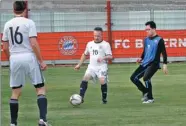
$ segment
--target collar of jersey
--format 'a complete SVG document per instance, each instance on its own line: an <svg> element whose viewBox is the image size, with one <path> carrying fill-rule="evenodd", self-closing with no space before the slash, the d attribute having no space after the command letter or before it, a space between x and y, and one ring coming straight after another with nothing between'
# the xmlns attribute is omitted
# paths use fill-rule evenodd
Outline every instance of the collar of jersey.
<svg viewBox="0 0 186 126"><path fill-rule="evenodd" d="M150 40L152 40L157 37L159 36L157 35L156 35L152 37L149 37Z"/></svg>
<svg viewBox="0 0 186 126"><path fill-rule="evenodd" d="M103 42L103 40L99 42L95 42L94 40L94 43L98 44L102 42Z"/></svg>

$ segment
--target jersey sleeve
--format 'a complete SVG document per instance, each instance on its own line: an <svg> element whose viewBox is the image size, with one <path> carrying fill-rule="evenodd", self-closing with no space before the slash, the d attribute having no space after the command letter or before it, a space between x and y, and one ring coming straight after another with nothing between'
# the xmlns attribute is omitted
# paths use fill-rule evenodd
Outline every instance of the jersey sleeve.
<svg viewBox="0 0 186 126"><path fill-rule="evenodd" d="M159 42L159 45L157 45L161 48L160 49L163 56L163 63L166 64L167 64L167 54L165 46L164 41L162 38Z"/></svg>
<svg viewBox="0 0 186 126"><path fill-rule="evenodd" d="M111 47L109 43L107 43L105 47L105 55L112 55Z"/></svg>
<svg viewBox="0 0 186 126"><path fill-rule="evenodd" d="M141 59L144 59L145 53L145 38L143 41L143 51L141 55Z"/></svg>
<svg viewBox="0 0 186 126"><path fill-rule="evenodd" d="M88 45L87 43L86 48L84 52L85 55L89 55L89 45L88 47L89 43Z"/></svg>
<svg viewBox="0 0 186 126"><path fill-rule="evenodd" d="M37 37L37 33L35 24L31 19L30 23L29 32L29 37Z"/></svg>
<svg viewBox="0 0 186 126"><path fill-rule="evenodd" d="M9 41L8 38L8 29L7 24L5 24L2 38L2 41L6 42Z"/></svg>

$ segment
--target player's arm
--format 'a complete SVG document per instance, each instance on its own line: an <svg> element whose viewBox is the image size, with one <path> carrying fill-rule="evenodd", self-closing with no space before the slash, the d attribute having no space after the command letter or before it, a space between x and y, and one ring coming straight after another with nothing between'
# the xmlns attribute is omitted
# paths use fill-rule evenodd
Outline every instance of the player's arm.
<svg viewBox="0 0 186 126"><path fill-rule="evenodd" d="M30 22L29 33L29 38L30 44L33 50L33 51L35 54L37 58L37 59L40 64L42 70L45 70L47 67L42 58L39 45L37 41L37 35L35 23L32 21Z"/></svg>
<svg viewBox="0 0 186 126"><path fill-rule="evenodd" d="M83 53L78 64L80 66L83 64L86 59L86 55Z"/></svg>
<svg viewBox="0 0 186 126"><path fill-rule="evenodd" d="M3 41L3 50L5 53L5 54L8 58L8 60L10 56L9 47L9 42L7 41Z"/></svg>
<svg viewBox="0 0 186 126"><path fill-rule="evenodd" d="M162 38L159 43L160 49L163 56L163 70L166 75L168 73L167 62L167 54L165 46L164 41Z"/></svg>
<svg viewBox="0 0 186 126"><path fill-rule="evenodd" d="M35 53L36 56L38 61L40 62L38 63L42 63L43 61L40 51L40 49L39 45L37 41L37 38L35 37L31 37L30 38L29 37L30 43L34 53Z"/></svg>
<svg viewBox="0 0 186 126"><path fill-rule="evenodd" d="M105 60L112 60L113 58L111 48L109 43L105 46L104 50L105 52L105 56L103 57L99 57L97 61L100 62L104 61Z"/></svg>
<svg viewBox="0 0 186 126"><path fill-rule="evenodd" d="M112 60L113 58L112 54L107 54L104 58L103 56L103 60Z"/></svg>
<svg viewBox="0 0 186 126"><path fill-rule="evenodd" d="M144 48L143 51L141 55L141 59L143 60L144 56Z"/></svg>
<svg viewBox="0 0 186 126"><path fill-rule="evenodd" d="M145 45L144 43L143 51L140 58L138 60L137 58L137 63L139 63L144 59L145 51Z"/></svg>
<svg viewBox="0 0 186 126"><path fill-rule="evenodd" d="M88 47L88 43L84 52L81 56L79 63L76 65L74 69L76 70L80 69L81 65L83 64L86 59L86 57L89 53Z"/></svg>
<svg viewBox="0 0 186 126"><path fill-rule="evenodd" d="M112 60L113 58L110 44L108 43L106 47L106 48L105 52L106 56L102 58L105 60Z"/></svg>
<svg viewBox="0 0 186 126"><path fill-rule="evenodd" d="M5 53L5 54L8 58L8 60L10 56L9 47L8 33L8 31L7 24L5 24L2 38L3 46L3 50Z"/></svg>
<svg viewBox="0 0 186 126"><path fill-rule="evenodd" d="M110 44L109 43L106 45L105 52L105 57L102 58L105 60L111 60L113 58Z"/></svg>

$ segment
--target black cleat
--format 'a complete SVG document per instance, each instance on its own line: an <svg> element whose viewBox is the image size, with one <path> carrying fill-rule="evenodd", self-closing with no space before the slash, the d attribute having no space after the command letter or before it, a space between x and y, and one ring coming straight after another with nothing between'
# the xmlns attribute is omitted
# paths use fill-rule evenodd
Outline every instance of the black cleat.
<svg viewBox="0 0 186 126"><path fill-rule="evenodd" d="M81 103L84 103L84 99L83 98Z"/></svg>
<svg viewBox="0 0 186 126"><path fill-rule="evenodd" d="M105 104L107 104L107 100L106 99L102 99L102 103Z"/></svg>

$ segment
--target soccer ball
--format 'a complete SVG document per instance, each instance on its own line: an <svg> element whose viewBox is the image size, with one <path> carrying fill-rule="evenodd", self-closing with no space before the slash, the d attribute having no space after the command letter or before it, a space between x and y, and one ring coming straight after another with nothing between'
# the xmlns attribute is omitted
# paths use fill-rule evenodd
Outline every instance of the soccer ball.
<svg viewBox="0 0 186 126"><path fill-rule="evenodd" d="M82 97L78 94L73 94L70 98L70 102L73 106L77 106L81 104L82 102Z"/></svg>

